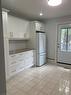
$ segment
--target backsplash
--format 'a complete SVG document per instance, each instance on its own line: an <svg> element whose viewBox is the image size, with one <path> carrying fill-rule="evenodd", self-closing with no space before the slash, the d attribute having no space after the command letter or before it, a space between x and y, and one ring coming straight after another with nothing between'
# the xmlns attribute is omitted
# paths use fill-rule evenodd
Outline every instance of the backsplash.
<svg viewBox="0 0 71 95"><path fill-rule="evenodd" d="M11 51L19 49L25 49L26 47L27 42L25 41L21 41L23 40L19 41L21 40L10 40L9 43L9 51Z"/></svg>

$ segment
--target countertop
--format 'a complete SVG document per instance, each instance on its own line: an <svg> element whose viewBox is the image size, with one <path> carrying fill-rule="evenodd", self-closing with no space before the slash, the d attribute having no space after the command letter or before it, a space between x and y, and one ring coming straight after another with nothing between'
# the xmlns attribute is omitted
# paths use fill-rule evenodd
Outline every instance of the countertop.
<svg viewBox="0 0 71 95"><path fill-rule="evenodd" d="M31 49L25 48L27 49L20 49L9 51L10 56L11 54L15 54L28 51L33 50L35 49Z"/></svg>

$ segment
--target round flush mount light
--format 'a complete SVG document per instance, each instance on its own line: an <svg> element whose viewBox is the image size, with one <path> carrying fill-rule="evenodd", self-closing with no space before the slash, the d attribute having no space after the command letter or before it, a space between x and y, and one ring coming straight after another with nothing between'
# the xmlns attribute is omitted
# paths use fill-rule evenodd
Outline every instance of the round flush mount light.
<svg viewBox="0 0 71 95"><path fill-rule="evenodd" d="M43 13L40 13L40 16L43 16Z"/></svg>
<svg viewBox="0 0 71 95"><path fill-rule="evenodd" d="M48 0L48 5L51 6L57 6L61 4L62 2L62 0Z"/></svg>

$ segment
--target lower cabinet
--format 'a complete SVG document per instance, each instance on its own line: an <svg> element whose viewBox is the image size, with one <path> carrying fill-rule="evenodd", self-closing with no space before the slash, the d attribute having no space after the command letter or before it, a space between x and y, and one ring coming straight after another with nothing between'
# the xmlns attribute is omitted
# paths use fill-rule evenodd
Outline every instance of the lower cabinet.
<svg viewBox="0 0 71 95"><path fill-rule="evenodd" d="M13 54L9 56L8 70L8 72L9 78L19 72L25 69L33 66L34 64L33 51L34 50L29 50L31 51L28 51L16 54Z"/></svg>
<svg viewBox="0 0 71 95"><path fill-rule="evenodd" d="M16 74L17 71L16 66L17 65L11 65L13 66L8 66L8 73L9 77L8 75L9 78L15 74Z"/></svg>
<svg viewBox="0 0 71 95"><path fill-rule="evenodd" d="M31 67L33 64L33 57L29 57L31 58L27 58L25 61L25 67L28 68L26 67Z"/></svg>

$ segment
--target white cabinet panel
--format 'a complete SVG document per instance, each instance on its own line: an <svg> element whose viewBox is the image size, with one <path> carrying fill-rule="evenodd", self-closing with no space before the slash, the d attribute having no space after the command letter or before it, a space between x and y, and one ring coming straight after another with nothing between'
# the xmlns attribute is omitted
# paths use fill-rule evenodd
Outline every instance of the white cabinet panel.
<svg viewBox="0 0 71 95"><path fill-rule="evenodd" d="M32 50L30 51L25 52L25 56L23 57L28 58L33 56L33 51Z"/></svg>
<svg viewBox="0 0 71 95"><path fill-rule="evenodd" d="M16 74L17 71L16 66L17 65L12 65L14 66L8 66L8 71L9 77L10 77Z"/></svg>
<svg viewBox="0 0 71 95"><path fill-rule="evenodd" d="M29 39L30 35L29 34L30 29L29 24L30 22L26 20L24 20L20 18L9 15L8 16L8 26L9 38L18 39Z"/></svg>
<svg viewBox="0 0 71 95"><path fill-rule="evenodd" d="M25 67L27 68L33 66L33 57L26 59L25 60Z"/></svg>
<svg viewBox="0 0 71 95"><path fill-rule="evenodd" d="M2 16L3 26L3 32L4 38L7 38L8 36L7 30L8 18L7 12L2 12Z"/></svg>
<svg viewBox="0 0 71 95"><path fill-rule="evenodd" d="M25 65L25 64L24 60L20 60L17 65L17 72L19 72L24 69Z"/></svg>
<svg viewBox="0 0 71 95"><path fill-rule="evenodd" d="M35 22L35 27L36 31L45 31L45 28L43 23L36 21Z"/></svg>
<svg viewBox="0 0 71 95"><path fill-rule="evenodd" d="M10 55L9 58L8 68L8 72L10 77L23 70L32 66L33 66L33 59L34 61L33 56L33 50L29 50L31 51L28 51L16 54Z"/></svg>
<svg viewBox="0 0 71 95"><path fill-rule="evenodd" d="M19 57L19 55L17 54L12 54L14 55L10 55L9 58L10 61L17 61Z"/></svg>
<svg viewBox="0 0 71 95"><path fill-rule="evenodd" d="M17 64L18 61L10 60L9 64L8 65L8 66L12 66L16 64Z"/></svg>

